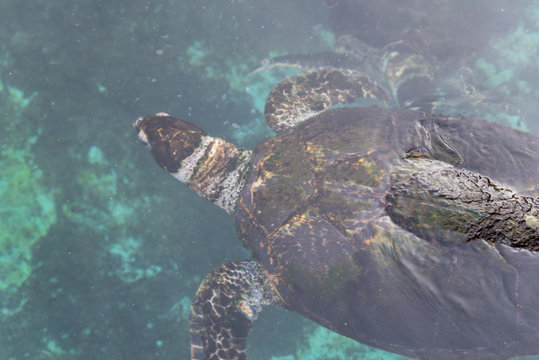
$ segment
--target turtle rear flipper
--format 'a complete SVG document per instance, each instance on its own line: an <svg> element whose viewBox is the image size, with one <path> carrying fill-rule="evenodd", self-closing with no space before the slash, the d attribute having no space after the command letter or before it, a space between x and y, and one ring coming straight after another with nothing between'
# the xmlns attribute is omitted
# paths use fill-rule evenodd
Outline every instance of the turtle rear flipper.
<svg viewBox="0 0 539 360"><path fill-rule="evenodd" d="M258 263L254 261L245 261L243 262L231 262L223 264L214 269L201 283L191 307L190 319L191 323L191 360L247 360L246 349L246 340L252 324L263 306L279 302L278 298Z"/></svg>
<svg viewBox="0 0 539 360"><path fill-rule="evenodd" d="M460 169L435 160L417 158L404 161L399 175L386 197L386 209L393 221L405 229L426 240L450 242L455 239L460 239L456 232L465 236L466 241L482 240L492 243L501 243L515 248L539 251L539 197L519 194L512 189L496 182L485 176L465 169Z"/></svg>

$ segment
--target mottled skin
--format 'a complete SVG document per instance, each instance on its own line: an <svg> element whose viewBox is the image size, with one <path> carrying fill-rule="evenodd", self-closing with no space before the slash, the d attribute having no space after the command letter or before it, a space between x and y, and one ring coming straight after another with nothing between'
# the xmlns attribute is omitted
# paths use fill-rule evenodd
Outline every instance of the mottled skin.
<svg viewBox="0 0 539 360"><path fill-rule="evenodd" d="M247 337L253 321L263 305L278 304L279 300L265 277L257 261L246 261L244 262L231 262L223 264L212 271L203 281L192 304L190 317L191 325L191 359L196 360L233 359L244 360L248 358L245 351ZM253 302L237 297L243 292L254 290L264 296ZM216 321L208 322L208 318L216 319Z"/></svg>
<svg viewBox="0 0 539 360"><path fill-rule="evenodd" d="M382 105L388 94L358 73L320 69L281 82L268 98L269 122L279 133L256 147L248 157L238 157L244 150L228 151L232 156L216 163L210 154L225 154L204 145L204 135L190 124L163 114L139 119L135 124L141 139L147 143L158 162L176 176L185 168L184 162L201 153L190 176L182 179L192 187L210 183L215 173L222 179L239 172L238 184L242 189L233 212L239 236L256 261L228 263L216 268L201 284L191 310L192 360L246 359L245 342L250 326L263 304L280 304L346 336L383 349L421 359L499 359L539 353L539 286L536 280L539 269L539 211L536 188L539 177L539 141L535 136L484 121L375 106L326 109L380 92ZM203 188L198 192L219 205L212 194ZM338 81L339 73L348 75L347 81ZM233 166L222 165L240 163L241 173ZM250 159L249 167L236 159ZM166 165L177 158L182 164ZM193 133L201 138L193 142Z"/></svg>

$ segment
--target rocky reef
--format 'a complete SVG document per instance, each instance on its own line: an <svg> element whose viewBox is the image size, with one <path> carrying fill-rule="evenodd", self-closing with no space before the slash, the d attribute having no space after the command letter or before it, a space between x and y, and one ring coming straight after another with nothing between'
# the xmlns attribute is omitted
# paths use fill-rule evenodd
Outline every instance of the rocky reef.
<svg viewBox="0 0 539 360"><path fill-rule="evenodd" d="M249 258L238 239L230 216L196 196L159 168L137 141L130 124L139 116L164 111L198 124L210 133L249 148L273 133L263 121L264 99L276 83L284 77L301 71L300 67L277 65L271 60L291 54L313 54L335 49L325 1L251 0L95 2L5 0L0 7L0 219L0 359L76 360L83 359L186 359L189 355L188 305L202 277L221 262ZM536 118L537 36L538 13L529 11L525 18L517 19L511 32L492 40L490 50L472 56L477 86L495 89L509 107L493 113L508 115L500 121L535 132L539 131ZM392 355L362 346L280 309L268 309L255 324L248 351L252 359L398 359Z"/></svg>
<svg viewBox="0 0 539 360"><path fill-rule="evenodd" d="M389 354L383 351L360 344L355 341L339 335L327 329L320 327L311 328L307 327L304 333L305 341L299 344L295 353L288 355L271 357L271 360L347 360L351 359L374 360L384 359L387 360L406 360L410 358L395 354Z"/></svg>
<svg viewBox="0 0 539 360"><path fill-rule="evenodd" d="M11 60L6 50L1 50L0 59L0 123L3 133L0 145L0 167L3 175L0 179L0 221L1 225L0 238L0 305L0 317L9 316L21 310L26 301L26 297L16 294L20 287L29 277L32 271L32 246L46 235L51 227L57 220L55 201L55 189L43 181L42 171L35 162L34 146L41 131L39 127L35 127L32 122L32 112L27 110L37 92L27 95L21 90L1 80L5 75L5 68Z"/></svg>

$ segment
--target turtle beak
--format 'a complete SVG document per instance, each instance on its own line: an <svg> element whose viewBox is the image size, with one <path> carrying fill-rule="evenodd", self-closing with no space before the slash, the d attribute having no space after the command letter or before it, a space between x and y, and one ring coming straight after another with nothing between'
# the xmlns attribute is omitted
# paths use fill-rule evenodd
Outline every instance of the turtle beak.
<svg viewBox="0 0 539 360"><path fill-rule="evenodd" d="M151 145L148 139L147 135L141 126L142 122L144 121L144 117L140 117L133 123L133 127L137 132L138 136L138 140L143 143L145 147L149 150L151 150Z"/></svg>

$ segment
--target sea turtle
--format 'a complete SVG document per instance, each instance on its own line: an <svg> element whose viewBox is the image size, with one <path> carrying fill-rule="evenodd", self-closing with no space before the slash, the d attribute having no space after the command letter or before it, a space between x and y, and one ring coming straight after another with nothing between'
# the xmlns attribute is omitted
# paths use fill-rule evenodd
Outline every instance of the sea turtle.
<svg viewBox="0 0 539 360"><path fill-rule="evenodd" d="M515 27L515 20L524 16L529 2L522 0L491 0L487 7L474 2L458 2L450 0L328 0L328 22L335 36L350 35L367 43L376 48L380 48L392 42L401 40L406 33L411 33L423 43L425 51L443 61L454 57L468 57L487 45L490 40L504 35Z"/></svg>
<svg viewBox="0 0 539 360"><path fill-rule="evenodd" d="M389 93L358 71L321 68L283 80L271 93L264 108L267 122L278 134L262 142L252 152L207 134L197 126L162 113L137 119L133 126L161 167L233 216L239 236L252 254L252 260L225 263L212 271L201 283L191 306L191 354L193 360L246 359L245 346L249 329L264 305L279 304L341 334L371 346L421 359L506 359L513 356L539 353L539 282L539 202L536 185L539 178L539 139L526 133L482 120L388 107Z"/></svg>
<svg viewBox="0 0 539 360"><path fill-rule="evenodd" d="M504 120L521 126L520 119L524 115L522 101L514 102L516 98L520 99L526 95L514 88L512 92L521 95L513 99L507 98L507 92L498 87L487 87L484 71L478 70L478 57L489 53L487 47L491 40L507 34L514 25L514 18L522 17L527 8L525 0L518 0L508 5L507 0L495 0L488 8L472 2L457 2L450 0L379 0L328 0L328 23L331 33L335 35L335 44L331 50L316 52L285 54L264 60L263 65L253 69L252 74L276 67L292 67L304 70L322 66L357 69L368 74L390 91L399 106L424 111L456 111L465 116Z"/></svg>

